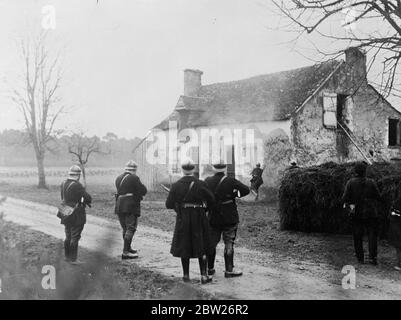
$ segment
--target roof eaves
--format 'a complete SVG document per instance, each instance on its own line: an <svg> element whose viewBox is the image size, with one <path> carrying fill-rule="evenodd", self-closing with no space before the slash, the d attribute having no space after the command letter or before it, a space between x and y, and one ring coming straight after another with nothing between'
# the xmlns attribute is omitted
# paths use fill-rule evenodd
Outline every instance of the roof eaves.
<svg viewBox="0 0 401 320"><path fill-rule="evenodd" d="M368 86L372 88L380 97L381 98L393 109L399 114L401 115L401 111L397 110L381 93L372 85L373 84L368 83Z"/></svg>

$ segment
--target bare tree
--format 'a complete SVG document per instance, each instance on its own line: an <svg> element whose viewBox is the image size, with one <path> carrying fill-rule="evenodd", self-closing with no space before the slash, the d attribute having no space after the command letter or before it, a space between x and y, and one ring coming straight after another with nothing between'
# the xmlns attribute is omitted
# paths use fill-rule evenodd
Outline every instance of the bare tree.
<svg viewBox="0 0 401 320"><path fill-rule="evenodd" d="M281 14L288 18L286 27L291 26L298 30L299 35L316 33L320 36L337 41L341 41L359 48L364 48L372 53L370 67L379 56L384 66L380 83L376 83L385 95L393 94L397 95L398 90L394 87L398 64L401 58L401 0L371 0L367 1L357 0L270 0L278 8ZM335 18L342 18L341 23L343 27L336 31L331 26ZM365 30L360 28L360 24L364 25Z"/></svg>
<svg viewBox="0 0 401 320"><path fill-rule="evenodd" d="M21 57L23 61L23 68L21 73L22 85L14 87L11 91L11 99L17 106L20 110L24 120L25 127L29 137L29 141L33 146L37 162L38 174L38 188L46 188L46 180L44 166L44 162L46 151L50 150L49 143L58 132L54 129L54 125L65 108L59 104L61 100L58 94L62 77L59 59L59 54L52 56L46 45L46 36L43 34L33 41L25 40L21 41L20 45Z"/></svg>
<svg viewBox="0 0 401 320"><path fill-rule="evenodd" d="M107 154L110 153L106 151L102 151L101 143L100 139L96 136L92 137L86 137L83 132L79 132L72 135L69 140L68 145L68 152L73 155L79 166L81 167L84 187L86 187L86 166L88 162L91 155L97 153Z"/></svg>

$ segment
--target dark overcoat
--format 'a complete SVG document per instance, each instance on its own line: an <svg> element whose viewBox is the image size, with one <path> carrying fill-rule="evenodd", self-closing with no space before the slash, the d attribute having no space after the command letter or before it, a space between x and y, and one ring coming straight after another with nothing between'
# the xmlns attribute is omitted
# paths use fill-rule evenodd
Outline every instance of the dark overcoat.
<svg viewBox="0 0 401 320"><path fill-rule="evenodd" d="M125 172L117 177L115 183L117 192L116 193L116 199L115 214L133 214L140 217L140 205L141 201L147 192L147 188L142 183L137 175ZM125 197L123 202L121 206L117 206L117 200L120 195L132 194L132 196Z"/></svg>
<svg viewBox="0 0 401 320"><path fill-rule="evenodd" d="M72 218L69 218L69 224L74 225L82 225L86 223L86 213L85 209L86 205L90 205L92 200L91 196L85 191L85 189L81 183L77 181L71 179L67 179L61 184L60 189L61 199L64 199L65 204L71 207L76 207L77 204L79 204L75 211ZM63 225L64 223L62 220L61 222Z"/></svg>
<svg viewBox="0 0 401 320"><path fill-rule="evenodd" d="M170 252L174 257L191 258L197 258L209 253L211 246L209 227L206 212L207 208L210 208L214 203L214 197L204 181L199 180L192 176L185 176L172 185L166 201L166 207L169 209L174 209L177 213L174 233ZM183 203L200 204L206 203L205 207L191 208L183 208ZM188 192L191 182L194 182L192 189Z"/></svg>
<svg viewBox="0 0 401 320"><path fill-rule="evenodd" d="M216 200L216 206L214 206L209 215L210 224L214 227L230 227L238 224L239 218L236 201L234 200L238 197L243 197L249 194L250 190L249 187L232 177L226 177L218 187L218 185L225 173L216 173L215 175L205 179L206 183L215 196ZM222 203L227 202L229 203L222 204ZM216 191L217 185L218 189Z"/></svg>
<svg viewBox="0 0 401 320"><path fill-rule="evenodd" d="M377 202L384 202L381 196L377 186L374 180L363 177L354 177L349 180L346 185L344 193L342 198L342 202L346 204L355 204L355 213L352 219L359 220L375 218L378 218Z"/></svg>

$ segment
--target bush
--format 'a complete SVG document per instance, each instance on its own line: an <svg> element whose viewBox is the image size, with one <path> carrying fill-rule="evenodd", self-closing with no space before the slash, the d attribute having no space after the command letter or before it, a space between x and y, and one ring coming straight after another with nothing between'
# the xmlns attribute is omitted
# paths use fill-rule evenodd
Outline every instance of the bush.
<svg viewBox="0 0 401 320"><path fill-rule="evenodd" d="M279 192L279 203L280 221L281 229L308 232L313 232L336 233L345 234L350 233L350 226L349 219L345 211L342 207L341 199L346 182L353 176L353 169L356 162L341 164L337 164L333 162L329 162L321 165L304 168L300 168L289 170L285 173L281 181ZM375 180L386 202L385 206L378 206L381 224L381 236L385 235L387 227L386 217L390 206L395 197L398 186L401 180L401 164L387 163L375 163L367 168L367 176Z"/></svg>

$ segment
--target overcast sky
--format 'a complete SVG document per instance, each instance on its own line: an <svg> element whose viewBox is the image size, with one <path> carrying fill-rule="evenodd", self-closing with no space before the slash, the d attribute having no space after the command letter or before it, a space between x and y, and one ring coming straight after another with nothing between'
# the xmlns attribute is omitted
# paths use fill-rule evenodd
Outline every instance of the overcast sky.
<svg viewBox="0 0 401 320"><path fill-rule="evenodd" d="M148 130L159 122L171 112L183 90L183 68L195 68L204 71L203 84L241 79L246 77L304 66L312 63L298 52L313 57L312 46L300 45L294 48L290 41L295 35L278 29L279 18L273 12L268 0L98 0L41 1L37 0L0 0L0 81L0 93L4 93L6 84L12 82L20 67L16 54L16 39L41 31L42 9L43 5L53 5L56 10L56 30L51 30L52 48L66 47L63 62L65 73L62 94L65 103L74 109L59 122L58 128L82 129L88 133L103 136L108 130L125 137L144 136ZM20 114L2 94L0 98L0 130L7 128L23 128Z"/></svg>

